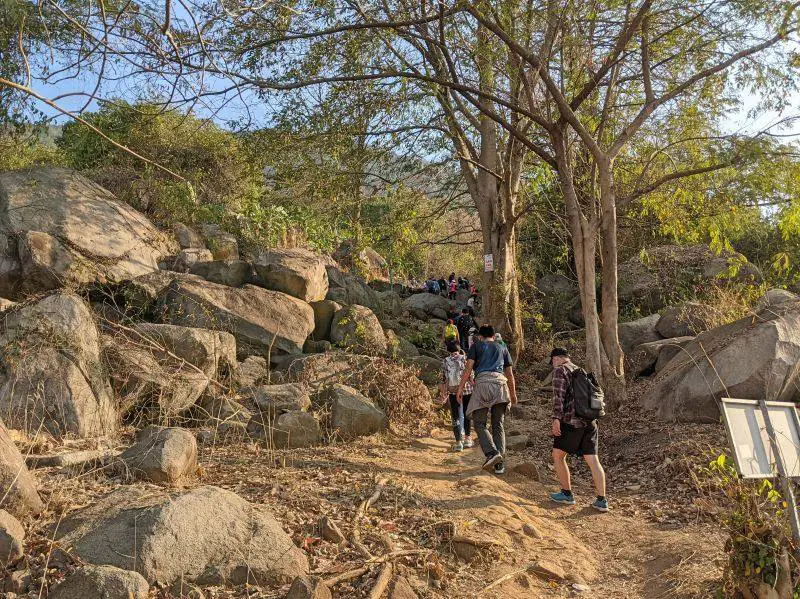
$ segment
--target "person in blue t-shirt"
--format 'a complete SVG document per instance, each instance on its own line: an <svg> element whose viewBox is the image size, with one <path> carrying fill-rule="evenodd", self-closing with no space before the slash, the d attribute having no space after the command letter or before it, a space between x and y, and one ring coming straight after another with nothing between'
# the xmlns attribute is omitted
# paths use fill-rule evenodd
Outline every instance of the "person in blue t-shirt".
<svg viewBox="0 0 800 599"><path fill-rule="evenodd" d="M495 342L495 331L491 325L482 325L479 330L480 339L470 347L467 356L467 365L456 397L461 399L465 385L474 371L475 378L473 391L465 417L471 418L486 459L482 468L489 470L493 469L496 474L503 474L505 470L504 461L505 445L504 416L509 405L515 405L517 401L512 359L508 347ZM491 421L491 436L486 428Z"/></svg>

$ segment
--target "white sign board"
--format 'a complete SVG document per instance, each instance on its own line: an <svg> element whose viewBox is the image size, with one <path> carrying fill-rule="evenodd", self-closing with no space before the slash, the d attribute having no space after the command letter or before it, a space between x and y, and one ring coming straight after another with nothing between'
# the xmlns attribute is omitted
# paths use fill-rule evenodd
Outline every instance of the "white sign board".
<svg viewBox="0 0 800 599"><path fill-rule="evenodd" d="M729 439L734 452L734 457L738 471L745 478L770 478L776 476L777 471L771 445L760 404L754 400L722 398L722 412ZM765 402L780 453L783 459L786 475L790 478L800 478L800 419L793 403L782 402Z"/></svg>
<svg viewBox="0 0 800 599"><path fill-rule="evenodd" d="M485 272L490 272L494 270L493 259L493 254L488 254L484 255L484 268Z"/></svg>

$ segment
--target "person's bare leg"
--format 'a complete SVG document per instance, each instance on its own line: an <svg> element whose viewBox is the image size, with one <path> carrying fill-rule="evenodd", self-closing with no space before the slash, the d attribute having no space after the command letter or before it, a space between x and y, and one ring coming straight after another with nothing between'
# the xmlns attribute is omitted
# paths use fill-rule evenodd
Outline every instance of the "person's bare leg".
<svg viewBox="0 0 800 599"><path fill-rule="evenodd" d="M566 461L567 453L559 449L554 448L552 451L552 456L556 474L563 490L571 491L571 481L570 472Z"/></svg>
<svg viewBox="0 0 800 599"><path fill-rule="evenodd" d="M589 467L591 472L595 487L596 493L599 496L605 497L606 493L606 478L604 470L597 455L584 455L584 459Z"/></svg>

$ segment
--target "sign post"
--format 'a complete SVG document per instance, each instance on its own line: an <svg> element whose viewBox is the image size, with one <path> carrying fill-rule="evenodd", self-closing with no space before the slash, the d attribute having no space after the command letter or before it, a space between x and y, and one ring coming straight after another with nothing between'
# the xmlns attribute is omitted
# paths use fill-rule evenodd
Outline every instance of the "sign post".
<svg viewBox="0 0 800 599"><path fill-rule="evenodd" d="M484 255L484 271L486 272L490 272L494 271L493 258L493 254L488 254Z"/></svg>
<svg viewBox="0 0 800 599"><path fill-rule="evenodd" d="M758 400L723 398L721 410L739 474L745 478L777 478L787 504L791 528L798 554L800 554L800 521L792 479L800 479L800 419L793 403Z"/></svg>

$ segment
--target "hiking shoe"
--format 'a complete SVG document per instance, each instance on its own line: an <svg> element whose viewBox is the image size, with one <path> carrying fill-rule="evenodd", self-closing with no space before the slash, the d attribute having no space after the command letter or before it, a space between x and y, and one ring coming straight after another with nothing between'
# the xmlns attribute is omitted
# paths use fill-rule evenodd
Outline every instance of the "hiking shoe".
<svg viewBox="0 0 800 599"><path fill-rule="evenodd" d="M463 445L461 441L459 441L455 443L454 448L453 447L454 452L461 452L463 449Z"/></svg>
<svg viewBox="0 0 800 599"><path fill-rule="evenodd" d="M471 437L467 437L464 441L464 448L472 448L474 445L473 441Z"/></svg>
<svg viewBox="0 0 800 599"><path fill-rule="evenodd" d="M574 505L575 503L574 495L567 495L562 492L557 492L559 493L554 493L550 494L551 500L555 502L567 505Z"/></svg>
<svg viewBox="0 0 800 599"><path fill-rule="evenodd" d="M506 470L503 462L494 465L494 474L499 475L504 475Z"/></svg>
<svg viewBox="0 0 800 599"><path fill-rule="evenodd" d="M502 461L502 454L496 454L496 455L489 457L484 463L482 467L485 470L492 470L495 465Z"/></svg>
<svg viewBox="0 0 800 599"><path fill-rule="evenodd" d="M608 502L606 498L601 499L597 498L591 505L591 507L601 512L609 512L609 507Z"/></svg>

